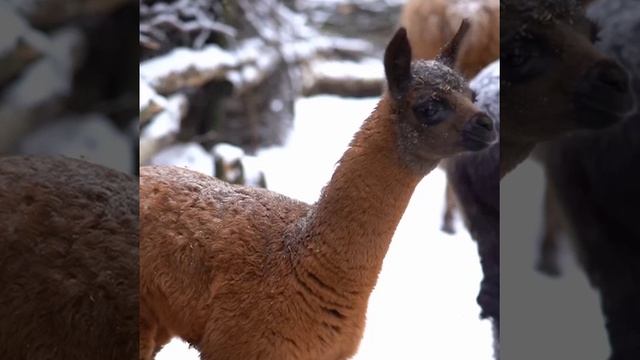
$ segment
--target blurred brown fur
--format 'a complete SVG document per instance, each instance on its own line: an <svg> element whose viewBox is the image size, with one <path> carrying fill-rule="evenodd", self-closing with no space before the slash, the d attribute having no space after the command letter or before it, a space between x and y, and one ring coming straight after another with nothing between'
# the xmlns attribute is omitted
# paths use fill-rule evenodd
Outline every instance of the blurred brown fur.
<svg viewBox="0 0 640 360"><path fill-rule="evenodd" d="M44 359L61 360L102 360L133 359L137 358L138 314L138 189L136 178L99 166L70 158L7 157L0 159L0 274L0 354L3 359L22 360Z"/></svg>
<svg viewBox="0 0 640 360"><path fill-rule="evenodd" d="M455 33L460 22L464 18L468 18L471 25L469 33L461 47L455 67L465 78L470 79L491 62L499 58L500 54L499 42L500 38L500 17L499 0L409 0L404 6L401 17L401 24L407 28L410 41L414 50L413 55L415 59L434 59L444 45Z"/></svg>

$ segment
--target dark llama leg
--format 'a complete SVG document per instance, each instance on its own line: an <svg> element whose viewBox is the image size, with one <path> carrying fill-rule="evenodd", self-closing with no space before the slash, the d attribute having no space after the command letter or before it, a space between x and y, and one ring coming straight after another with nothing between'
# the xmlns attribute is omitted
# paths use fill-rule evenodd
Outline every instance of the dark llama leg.
<svg viewBox="0 0 640 360"><path fill-rule="evenodd" d="M547 179L544 202L543 225L543 233L541 237L538 258L536 267L540 272L549 276L558 277L561 273L558 256L558 248L562 227L560 218L561 213L553 184Z"/></svg>
<svg viewBox="0 0 640 360"><path fill-rule="evenodd" d="M455 234L456 232L453 222L454 222L454 213L456 209L455 196L451 183L447 182L445 192L445 208L443 213L443 217L442 221L441 230L442 231L448 234Z"/></svg>

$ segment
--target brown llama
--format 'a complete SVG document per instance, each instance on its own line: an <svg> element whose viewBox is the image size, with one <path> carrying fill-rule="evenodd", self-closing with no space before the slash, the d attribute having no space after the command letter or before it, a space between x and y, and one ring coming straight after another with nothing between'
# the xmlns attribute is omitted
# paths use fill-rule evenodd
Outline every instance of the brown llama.
<svg viewBox="0 0 640 360"><path fill-rule="evenodd" d="M500 17L498 0L409 0L403 8L400 22L407 30L409 40L412 46L414 59L432 59L437 56L441 48L455 32L460 21L464 18L468 18L470 22L469 34L461 45L455 67L466 79L471 79L481 70L500 56L499 42L500 38Z"/></svg>
<svg viewBox="0 0 640 360"><path fill-rule="evenodd" d="M138 357L138 205L138 182L136 178L103 167L67 157L0 157L0 318L0 355L1 359L22 360L44 359L59 360L101 360L134 359Z"/></svg>
<svg viewBox="0 0 640 360"><path fill-rule="evenodd" d="M469 24L465 23L435 61L411 61L411 49L404 28L398 30L385 50L384 62L388 88L374 111L357 132L318 201L309 205L266 190L227 184L217 179L175 167L141 167L141 258L141 289L140 358L149 360L173 336L179 336L198 349L203 359L346 359L354 354L362 337L368 300L396 227L418 182L444 158L463 151L484 149L496 136L489 119L471 103L471 93L462 77L450 69Z"/></svg>
<svg viewBox="0 0 640 360"><path fill-rule="evenodd" d="M454 31L462 18L469 18L471 25L469 33L461 46L455 67L465 78L470 79L477 75L480 71L492 62L498 59L500 54L499 47L500 33L499 4L498 0L409 0L403 8L400 22L407 30L415 59L433 59ZM445 193L445 207L443 213L442 231L452 234L456 232L453 224L454 214L457 208L455 191L447 181ZM446 168L447 161L455 161L449 158L440 165Z"/></svg>
<svg viewBox="0 0 640 360"><path fill-rule="evenodd" d="M499 43L500 33L499 4L498 0L409 0L403 8L400 22L407 30L409 39L412 46L414 59L431 59L435 58L444 44L452 35L462 18L468 18L471 26L468 34L460 49L454 69L459 71L466 79L471 79L492 62L499 58ZM456 232L453 225L454 214L457 208L454 191L447 182L445 193L445 208L443 214L442 231L452 234ZM441 164L444 168L449 158Z"/></svg>

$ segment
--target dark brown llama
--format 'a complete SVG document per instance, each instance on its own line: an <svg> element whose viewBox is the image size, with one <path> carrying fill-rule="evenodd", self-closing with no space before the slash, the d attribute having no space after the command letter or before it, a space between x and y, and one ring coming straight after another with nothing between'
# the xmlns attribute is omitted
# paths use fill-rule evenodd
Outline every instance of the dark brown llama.
<svg viewBox="0 0 640 360"><path fill-rule="evenodd" d="M547 0L539 1L517 0L501 0L501 64L502 68L501 81L501 107L502 117L500 133L501 149L500 173L502 177L526 159L537 143L549 140L579 129L595 129L604 128L620 121L632 105L628 78L623 68L612 59L593 46L598 27L585 17L584 8L578 0ZM600 99L597 103L591 100L595 98Z"/></svg>
<svg viewBox="0 0 640 360"><path fill-rule="evenodd" d="M59 157L29 157L0 157L0 320L0 357L4 359L21 360L45 359L58 360L109 360L137 358L138 316L138 182L134 177L82 161Z"/></svg>
<svg viewBox="0 0 640 360"><path fill-rule="evenodd" d="M499 143L495 143L484 150L472 153L461 154L443 161L449 188L461 213L465 224L472 238L477 241L483 276L479 293L476 299L481 308L481 317L490 319L493 325L494 337L494 355L499 359L500 319L500 285L499 278L500 270L499 247L500 243L499 234L499 170L500 148ZM498 128L500 115L499 62L495 62L482 71L470 83L470 87L476 94L476 104L490 115Z"/></svg>
<svg viewBox="0 0 640 360"><path fill-rule="evenodd" d="M640 235L637 206L640 201L640 113L637 107L622 122L602 131L584 131L545 144L538 153L544 167L547 180L546 207L561 215L565 221L561 223L550 221L546 222L539 264L541 270L554 274L560 273L555 255L558 232L565 230L571 238L574 250L592 285L598 289L611 349L611 360L640 359ZM630 75L631 88L637 99L640 94L640 64L636 55L640 49L637 39L640 34L640 3L632 0L612 0L595 3L588 12L601 24L602 29L597 47L623 65ZM601 98L593 98L593 106L600 106ZM551 214L547 213L544 218L551 220Z"/></svg>
<svg viewBox="0 0 640 360"><path fill-rule="evenodd" d="M501 106L500 145L475 154L468 154L447 160L448 179L472 235L477 240L484 276L478 300L484 315L499 320L499 192L499 180L526 158L537 143L585 128L603 128L619 121L631 102L626 75L620 66L593 46L595 27L585 16L583 5L574 0L552 1L502 0L501 4L501 27L502 35L500 40L502 73L500 78ZM602 98L602 102L596 107L588 100L594 97ZM599 116L605 110L607 116Z"/></svg>
<svg viewBox="0 0 640 360"><path fill-rule="evenodd" d="M175 167L145 167L141 169L141 317L140 358L149 360L173 336L181 337L199 350L203 359L347 359L356 352L363 331L367 304L395 229L418 182L444 158L463 151L484 149L496 136L489 119L471 103L471 93L462 77L450 69L468 24L464 22L458 33L435 61L411 61L411 49L404 29L398 30L386 49L384 59L388 88L375 110L355 135L319 200L312 206L266 190L231 185L197 173Z"/></svg>

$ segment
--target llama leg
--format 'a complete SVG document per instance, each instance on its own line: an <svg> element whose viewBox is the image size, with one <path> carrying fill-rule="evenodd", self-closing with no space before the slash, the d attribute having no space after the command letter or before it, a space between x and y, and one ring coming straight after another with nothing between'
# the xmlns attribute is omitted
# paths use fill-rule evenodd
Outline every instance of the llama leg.
<svg viewBox="0 0 640 360"><path fill-rule="evenodd" d="M158 327L156 331L155 342L155 347L153 351L153 356L155 359L155 355L170 341L173 336L172 335L167 329L160 327Z"/></svg>
<svg viewBox="0 0 640 360"><path fill-rule="evenodd" d="M445 207L442 220L441 231L442 231L448 234L455 234L456 231L453 222L454 212L456 208L455 197L451 184L447 181L445 192Z"/></svg>
<svg viewBox="0 0 640 360"><path fill-rule="evenodd" d="M497 342L499 338L500 304L500 245L497 222L492 224L481 224L483 228L476 233L481 234L481 236L477 236L478 249L483 275L477 302L481 309L481 318L490 318L494 323L494 333Z"/></svg>
<svg viewBox="0 0 640 360"><path fill-rule="evenodd" d="M567 220L574 234L575 245L579 260L591 283L598 291L600 295L602 309L611 350L610 360L621 360L640 359L640 261L640 247L637 241L637 236L629 236L631 228L620 228L618 224L602 218L602 205L583 194L593 193L592 179L585 175L584 162L563 158L561 162L552 165L554 178L562 179L562 182L557 182L556 192L557 198L562 203L562 210L566 209Z"/></svg>
<svg viewBox="0 0 640 360"><path fill-rule="evenodd" d="M602 308L612 353L609 360L621 360L640 359L640 264L637 260L639 253L631 254L615 251L608 251L609 244L603 244L600 254L595 255L599 258L593 262L597 265L589 272L600 280L599 290Z"/></svg>
<svg viewBox="0 0 640 360"><path fill-rule="evenodd" d="M494 359L496 360L500 360L500 340L499 342L500 336L498 320L494 319L491 319L492 326L493 342L493 347Z"/></svg>
<svg viewBox="0 0 640 360"><path fill-rule="evenodd" d="M141 302L140 310L139 337L139 356L140 360L152 360L164 345L171 339L171 335L167 329L160 327L155 319L143 302Z"/></svg>
<svg viewBox="0 0 640 360"><path fill-rule="evenodd" d="M155 339L156 326L144 320L141 315L139 331L139 360L152 360L154 356L156 348Z"/></svg>
<svg viewBox="0 0 640 360"><path fill-rule="evenodd" d="M549 276L555 277L561 274L558 257L558 246L559 236L561 231L560 212L559 206L554 187L551 182L547 179L544 201L543 228L536 267L538 271Z"/></svg>
<svg viewBox="0 0 640 360"><path fill-rule="evenodd" d="M500 297L499 264L492 259L494 257L486 253L493 252L499 254L499 250L495 251L490 249L485 252L481 252L481 265L483 269L483 278L481 282L480 291L476 301L481 308L481 318L490 318L496 321L496 327L498 335L499 333L499 311ZM486 246L490 248L496 248L493 246Z"/></svg>

